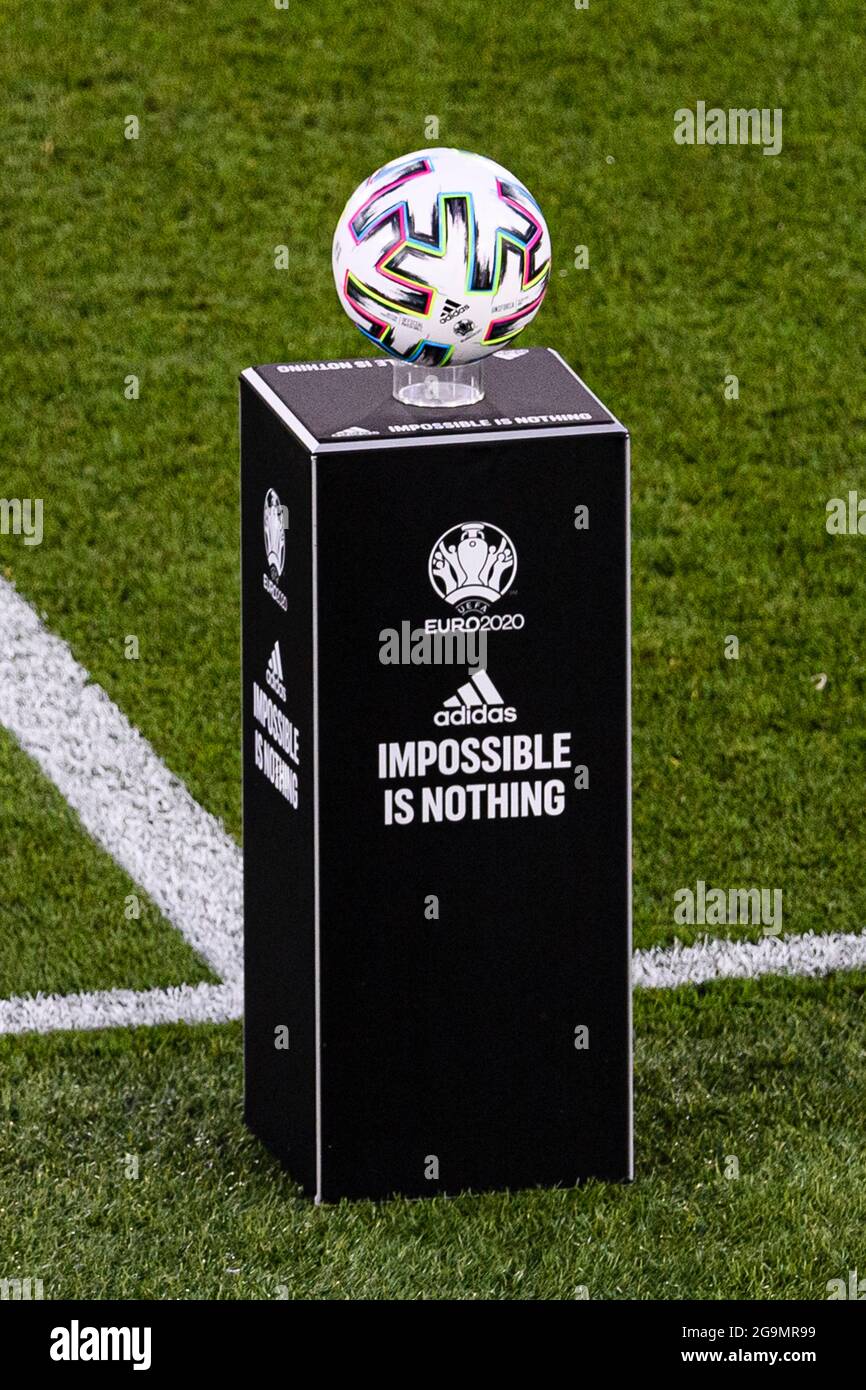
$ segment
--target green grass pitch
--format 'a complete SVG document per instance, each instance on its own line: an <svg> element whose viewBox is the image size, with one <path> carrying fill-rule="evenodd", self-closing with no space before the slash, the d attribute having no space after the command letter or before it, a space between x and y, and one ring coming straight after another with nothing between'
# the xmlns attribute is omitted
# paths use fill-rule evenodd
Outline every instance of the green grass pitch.
<svg viewBox="0 0 866 1390"><path fill-rule="evenodd" d="M863 16L854 1L662 4L427 0L395 5L263 0L147 0L135 7L81 0L50 8L13 3L4 17L2 134L3 346L0 495L44 498L46 535L40 547L0 534L0 566L202 803L240 837L236 373L255 362L367 354L332 290L329 239L348 192L385 159L433 143L476 149L514 169L545 208L555 248L552 288L525 342L554 345L629 426L633 436L635 945L694 939L703 930L673 925L674 891L696 882L782 888L785 932L861 929L866 909L862 841L866 674L864 538L828 535L825 503L864 485L862 188L866 185ZM864 975L852 972L816 982L767 979L636 997L637 1182L631 1186L312 1209L242 1127L239 1026L0 1038L0 1278L43 1278L46 1297L572 1297L584 1285L592 1298L823 1298L828 1280L866 1266L863 1226ZM194 982L212 977L146 899L136 922L123 918L131 883L93 844L23 753L0 733L0 994ZM675 144L674 111L697 103L783 109L783 150ZM289 271L274 268L276 246L289 246ZM724 659L727 635L739 636L739 660ZM139 637L139 660L125 660L126 635ZM139 118L139 139L123 138L128 115ZM589 269L575 268L575 247L589 247Z"/></svg>

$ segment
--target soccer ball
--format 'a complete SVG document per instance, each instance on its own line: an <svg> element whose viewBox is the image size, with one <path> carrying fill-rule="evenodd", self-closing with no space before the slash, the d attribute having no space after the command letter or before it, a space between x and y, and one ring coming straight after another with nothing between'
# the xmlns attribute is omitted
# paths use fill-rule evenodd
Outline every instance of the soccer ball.
<svg viewBox="0 0 866 1390"><path fill-rule="evenodd" d="M539 207L525 187L505 168L482 156L453 148L418 150L382 167L355 190L341 215L334 235L332 261L337 293L347 314L367 338L393 356L428 368L476 361L511 343L537 313L546 292L550 271L551 246L548 229Z"/></svg>

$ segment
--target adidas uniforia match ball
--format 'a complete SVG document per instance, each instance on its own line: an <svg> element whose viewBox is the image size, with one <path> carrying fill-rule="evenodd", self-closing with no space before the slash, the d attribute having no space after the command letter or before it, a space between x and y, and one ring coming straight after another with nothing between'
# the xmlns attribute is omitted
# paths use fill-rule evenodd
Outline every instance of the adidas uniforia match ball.
<svg viewBox="0 0 866 1390"><path fill-rule="evenodd" d="M473 362L511 343L538 311L549 283L551 251L549 233L540 208L526 188L507 169L480 155L443 147L413 152L379 169L355 190L341 215L333 241L333 268L338 294L345 311L365 336L392 356L429 368Z"/></svg>

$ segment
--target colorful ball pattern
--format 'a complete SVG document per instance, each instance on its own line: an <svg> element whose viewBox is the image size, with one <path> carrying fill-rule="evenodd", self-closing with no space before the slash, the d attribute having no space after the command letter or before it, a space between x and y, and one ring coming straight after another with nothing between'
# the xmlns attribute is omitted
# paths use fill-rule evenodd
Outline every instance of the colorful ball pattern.
<svg viewBox="0 0 866 1390"><path fill-rule="evenodd" d="M362 333L389 355L430 368L476 361L508 345L536 315L544 297L550 274L551 250L549 233L539 206L525 187L507 169L478 154L444 148L416 151L379 169L354 191L340 217L334 237L332 261L336 287L343 308Z"/></svg>

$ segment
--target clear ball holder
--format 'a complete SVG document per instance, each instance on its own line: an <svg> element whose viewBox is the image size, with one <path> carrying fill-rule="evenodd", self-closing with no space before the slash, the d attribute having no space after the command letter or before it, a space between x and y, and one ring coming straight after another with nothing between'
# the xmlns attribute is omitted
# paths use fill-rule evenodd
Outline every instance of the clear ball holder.
<svg viewBox="0 0 866 1390"><path fill-rule="evenodd" d="M484 400L484 362L480 360L468 364L435 368L424 368L400 361L393 361L393 397L402 403L410 406L432 408L466 407Z"/></svg>

